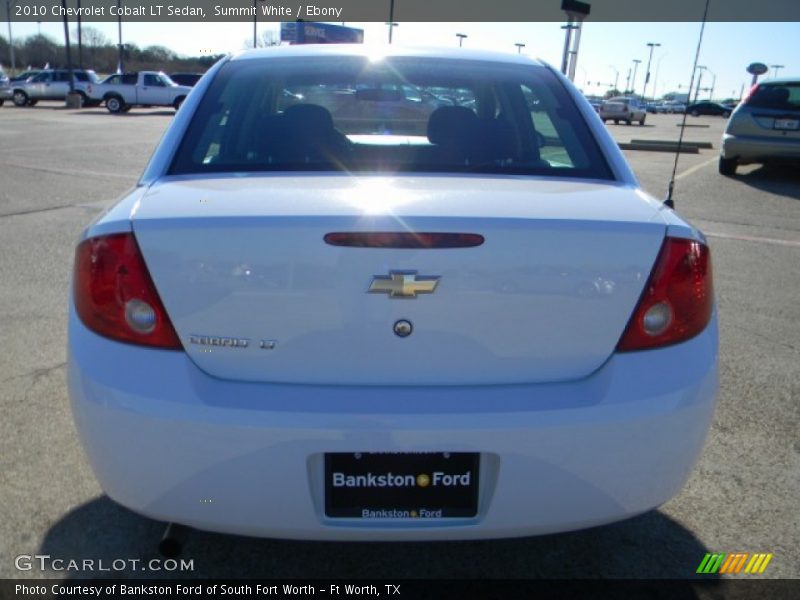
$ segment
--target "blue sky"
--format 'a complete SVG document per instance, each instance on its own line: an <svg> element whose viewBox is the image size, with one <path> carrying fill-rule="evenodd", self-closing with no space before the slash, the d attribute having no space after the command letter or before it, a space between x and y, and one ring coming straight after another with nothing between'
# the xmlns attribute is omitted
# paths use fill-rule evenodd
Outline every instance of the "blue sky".
<svg viewBox="0 0 800 600"><path fill-rule="evenodd" d="M649 51L647 42L661 43L654 51L648 95L656 84L658 95L672 91L687 91L701 23L594 23L589 20L584 25L575 81L579 87L590 93L602 93L615 78L615 68L619 73L619 86L623 87L634 59L641 60L636 73L636 90L641 94ZM738 97L741 89L749 87L750 77L744 70L750 62L785 65L778 76L800 76L798 45L800 23L712 23L707 24L699 63L709 68L703 76L702 88L715 84L714 97ZM561 23L401 23L394 32L394 43L414 45L457 46L456 32L467 34L464 47L516 52L515 42L526 43L523 52L560 66L564 37ZM153 44L165 45L182 54L217 53L241 50L252 35L252 23L123 23L123 41L135 43L142 47ZM346 23L365 30L365 44L383 44L387 42L387 25L380 23ZM14 37L23 37L38 32L37 23L12 23ZM41 23L41 32L58 39L64 37L61 23ZM116 22L92 24L115 42L117 37ZM259 31L279 26L274 23L259 23ZM7 23L1 23L0 34L7 37ZM701 92L701 98L708 96L709 92Z"/></svg>

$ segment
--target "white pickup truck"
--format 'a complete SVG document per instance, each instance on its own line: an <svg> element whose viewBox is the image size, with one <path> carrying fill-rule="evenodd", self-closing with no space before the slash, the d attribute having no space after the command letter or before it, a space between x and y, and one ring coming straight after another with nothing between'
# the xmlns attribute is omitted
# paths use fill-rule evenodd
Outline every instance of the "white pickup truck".
<svg viewBox="0 0 800 600"><path fill-rule="evenodd" d="M177 110L192 88L175 84L164 72L145 71L111 75L101 82L76 86L76 90L85 93L90 100L96 102L104 102L109 112L114 113L128 112L132 106L172 106Z"/></svg>

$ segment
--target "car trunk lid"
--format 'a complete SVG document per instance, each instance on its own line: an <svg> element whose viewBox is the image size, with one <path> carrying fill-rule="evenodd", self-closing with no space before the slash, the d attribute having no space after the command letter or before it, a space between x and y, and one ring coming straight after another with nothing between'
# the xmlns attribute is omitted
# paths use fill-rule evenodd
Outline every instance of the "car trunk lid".
<svg viewBox="0 0 800 600"><path fill-rule="evenodd" d="M666 233L657 203L632 188L607 183L507 177L373 177L273 175L266 177L171 178L153 186L134 212L133 227L155 285L190 358L209 375L236 380L328 384L486 384L558 381L586 377L610 357L637 303ZM469 247L433 248L350 247L325 243L325 235L338 232L425 232L482 235L484 243ZM438 277L435 289L411 299L368 291L374 282L390 280L395 273L409 274L413 282ZM402 319L411 323L414 331L405 338L395 334L395 324Z"/></svg>

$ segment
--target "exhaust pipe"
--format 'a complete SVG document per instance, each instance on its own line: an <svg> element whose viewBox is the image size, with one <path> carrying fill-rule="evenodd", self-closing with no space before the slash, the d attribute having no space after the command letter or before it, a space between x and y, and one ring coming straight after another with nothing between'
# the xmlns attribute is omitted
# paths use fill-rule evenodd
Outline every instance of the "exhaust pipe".
<svg viewBox="0 0 800 600"><path fill-rule="evenodd" d="M189 528L175 523L168 523L161 540L158 545L158 550L160 554L166 558L176 558L182 553L183 547Z"/></svg>

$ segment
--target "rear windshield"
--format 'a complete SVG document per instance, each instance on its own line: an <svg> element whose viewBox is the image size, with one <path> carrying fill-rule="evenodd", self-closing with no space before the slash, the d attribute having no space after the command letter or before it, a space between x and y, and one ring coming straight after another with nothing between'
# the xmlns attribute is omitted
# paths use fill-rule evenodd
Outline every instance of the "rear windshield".
<svg viewBox="0 0 800 600"><path fill-rule="evenodd" d="M476 172L564 176L609 179L613 176L577 108L555 76L543 67L432 59L399 58L370 61L361 57L323 57L232 61L223 66L203 98L180 145L170 170L173 174L276 171Z"/></svg>
<svg viewBox="0 0 800 600"><path fill-rule="evenodd" d="M791 110L795 111L800 110L800 82L796 83L768 84L761 84L748 101L747 105L757 108L783 110Z"/></svg>

